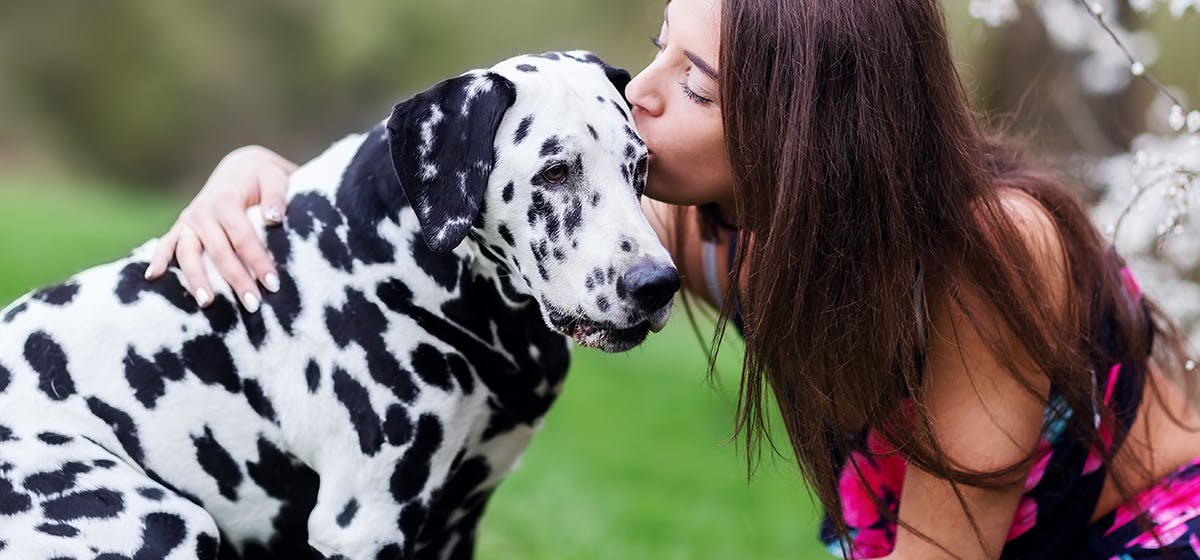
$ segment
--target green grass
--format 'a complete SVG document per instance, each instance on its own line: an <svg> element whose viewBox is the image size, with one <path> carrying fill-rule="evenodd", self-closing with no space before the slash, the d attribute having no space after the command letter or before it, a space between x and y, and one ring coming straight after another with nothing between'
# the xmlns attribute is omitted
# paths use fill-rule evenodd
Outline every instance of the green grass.
<svg viewBox="0 0 1200 560"><path fill-rule="evenodd" d="M667 328L639 348L618 356L578 349L563 394L516 470L499 488L483 520L478 550L481 560L520 559L729 559L826 557L816 542L816 513L794 467L786 459L766 460L751 484L747 484L739 443L723 444L731 432L740 350L737 344L726 344L716 388L705 381L705 357L681 311ZM33 178L0 177L0 307L28 289L58 281L75 271L119 257L145 239L163 233L185 202L177 199L136 197L96 185Z"/></svg>

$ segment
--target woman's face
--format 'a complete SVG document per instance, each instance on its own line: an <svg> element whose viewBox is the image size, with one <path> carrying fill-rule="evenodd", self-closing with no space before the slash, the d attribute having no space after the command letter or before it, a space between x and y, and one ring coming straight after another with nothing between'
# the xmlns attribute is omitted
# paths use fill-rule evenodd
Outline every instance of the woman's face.
<svg viewBox="0 0 1200 560"><path fill-rule="evenodd" d="M651 153L646 191L647 196L669 203L691 205L712 202L731 205L733 200L732 178L725 143L718 85L718 62L720 27L720 0L673 0L667 6L661 31L656 41L659 51L654 60L630 82L626 90L627 98L633 106L633 118Z"/></svg>

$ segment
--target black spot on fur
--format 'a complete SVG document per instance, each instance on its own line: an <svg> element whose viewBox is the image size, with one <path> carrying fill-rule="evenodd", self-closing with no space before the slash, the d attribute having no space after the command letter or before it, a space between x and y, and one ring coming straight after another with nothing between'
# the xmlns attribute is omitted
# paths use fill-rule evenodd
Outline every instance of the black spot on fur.
<svg viewBox="0 0 1200 560"><path fill-rule="evenodd" d="M622 118L627 120L629 119L629 115L625 107L615 101L610 100L611 105L615 108Z"/></svg>
<svg viewBox="0 0 1200 560"><path fill-rule="evenodd" d="M564 226L568 237L573 237L581 224L583 215L583 205L581 199L577 196L573 196L571 206L567 211L564 217Z"/></svg>
<svg viewBox="0 0 1200 560"><path fill-rule="evenodd" d="M365 351L368 370L375 381L389 388L397 398L404 402L410 402L417 397L417 388L411 377L411 373L403 370L383 339L387 321L378 305L367 300L363 294L355 290L347 290L345 303L342 309L326 308L326 327L340 348L344 348L351 343L357 343Z"/></svg>
<svg viewBox="0 0 1200 560"><path fill-rule="evenodd" d="M387 409L383 426L385 436L389 445L398 446L408 443L412 435L412 422L408 415L406 408L400 405L392 405Z"/></svg>
<svg viewBox="0 0 1200 560"><path fill-rule="evenodd" d="M137 489L138 494L152 501L161 501L165 495L162 489L150 487L141 487Z"/></svg>
<svg viewBox="0 0 1200 560"><path fill-rule="evenodd" d="M320 375L320 368L315 362L311 360L306 368L305 373L306 382L310 393L315 394L319 387Z"/></svg>
<svg viewBox="0 0 1200 560"><path fill-rule="evenodd" d="M396 466L390 481L391 494L396 501L402 503L412 500L422 491L429 477L432 457L442 442L443 434L441 422L432 414L424 414L418 419L414 441L410 448Z"/></svg>
<svg viewBox="0 0 1200 560"><path fill-rule="evenodd" d="M268 292L263 293L262 305L271 310L282 328L289 335L294 334L293 326L302 309L299 290L290 274L283 270L278 270L277 274L280 282L280 290L274 293ZM261 346L261 337L256 333L252 333L252 341L257 349ZM263 319L260 313L250 315L256 318L255 326L260 326ZM245 321L247 312L239 306L238 309ZM250 330L251 326L247 326L247 330Z"/></svg>
<svg viewBox="0 0 1200 560"><path fill-rule="evenodd" d="M251 408L260 416L272 422L276 422L276 414L270 401L264 393L262 387L256 380L250 379L243 380L242 389Z"/></svg>
<svg viewBox="0 0 1200 560"><path fill-rule="evenodd" d="M6 478L0 477L0 515L10 516L27 511L31 507L32 503L30 496L15 490L11 483Z"/></svg>
<svg viewBox="0 0 1200 560"><path fill-rule="evenodd" d="M72 441L72 438L68 436L52 432L42 432L37 435L38 439L50 445L63 445Z"/></svg>
<svg viewBox="0 0 1200 560"><path fill-rule="evenodd" d="M593 126L589 124L587 128L590 134L595 140L599 140L598 136L598 132L596 130Z"/></svg>
<svg viewBox="0 0 1200 560"><path fill-rule="evenodd" d="M381 428L381 420L371 406L368 390L339 368L333 372L333 383L334 393L347 411L350 420L358 436L361 450L367 455L372 456L380 450L384 440Z"/></svg>
<svg viewBox="0 0 1200 560"><path fill-rule="evenodd" d="M596 302L597 308L602 312L606 312L610 309L610 304L608 300L605 296L598 296Z"/></svg>
<svg viewBox="0 0 1200 560"><path fill-rule="evenodd" d="M135 352L132 346L129 346L123 361L126 379L134 392L134 396L145 406L150 409L154 408L158 398L165 394L164 372L154 363L142 357Z"/></svg>
<svg viewBox="0 0 1200 560"><path fill-rule="evenodd" d="M192 436L197 461L205 472L214 479L221 495L232 501L237 501L237 487L242 483L243 475L237 463L229 453L215 438L210 428L206 426L202 436Z"/></svg>
<svg viewBox="0 0 1200 560"><path fill-rule="evenodd" d="M533 119L532 115L523 118L520 122L517 129L514 134L514 144L520 144L528 135Z"/></svg>
<svg viewBox="0 0 1200 560"><path fill-rule="evenodd" d="M336 517L336 522L339 526L344 528L349 526L357 512L359 507L358 503L356 499L351 498L346 504L341 512Z"/></svg>
<svg viewBox="0 0 1200 560"><path fill-rule="evenodd" d="M411 364L414 371L428 384L446 391L453 390L447 363L444 355L431 345L422 343L415 348L411 356Z"/></svg>
<svg viewBox="0 0 1200 560"><path fill-rule="evenodd" d="M51 336L43 331L37 331L30 335L26 340L24 347L24 356L28 363L39 375L39 389L50 398L54 400L63 400L75 393L75 386L69 372L67 356L63 350Z"/></svg>
<svg viewBox="0 0 1200 560"><path fill-rule="evenodd" d="M288 235L289 227L266 227L265 244L268 252L272 257L273 261L278 264L286 264L290 261L291 253L291 243Z"/></svg>
<svg viewBox="0 0 1200 560"><path fill-rule="evenodd" d="M181 517L173 514L161 512L154 512L146 515L142 520L142 546L134 555L134 560L150 560L166 558L168 554L182 543L187 534L187 525Z"/></svg>
<svg viewBox="0 0 1200 560"><path fill-rule="evenodd" d="M513 182L509 181L505 186L502 191L502 199L504 203L509 203L513 200L515 186Z"/></svg>
<svg viewBox="0 0 1200 560"><path fill-rule="evenodd" d="M214 333L223 334L229 332L237 323L238 318L235 306L228 298L221 294L217 294L208 306L200 310L208 321L210 327Z"/></svg>
<svg viewBox="0 0 1200 560"><path fill-rule="evenodd" d="M538 71L537 67L532 65L526 64L519 64L516 68L523 72L536 72Z"/></svg>
<svg viewBox="0 0 1200 560"><path fill-rule="evenodd" d="M539 155L541 157L547 157L559 154L563 148L557 136L551 136L544 141L540 150Z"/></svg>
<svg viewBox="0 0 1200 560"><path fill-rule="evenodd" d="M61 306L71 302L79 291L79 285L72 282L65 283L41 289L32 294L33 298L51 305Z"/></svg>
<svg viewBox="0 0 1200 560"><path fill-rule="evenodd" d="M104 488L82 491L47 500L42 506L44 516L50 519L58 521L68 521L84 518L114 518L124 510L124 500L121 494L111 489Z"/></svg>
<svg viewBox="0 0 1200 560"><path fill-rule="evenodd" d="M222 386L231 393L237 393L242 387L230 351L221 338L214 335L204 335L184 343L182 351L184 365L206 384Z"/></svg>
<svg viewBox="0 0 1200 560"><path fill-rule="evenodd" d="M49 535L61 537L74 537L80 532L73 526L62 523L45 523L36 527L36 530Z"/></svg>
<svg viewBox="0 0 1200 560"><path fill-rule="evenodd" d="M91 467L86 464L72 461L64 464L57 470L36 473L26 477L23 486L28 490L43 495L48 495L60 493L70 490L75 486L77 475L92 471Z"/></svg>
<svg viewBox="0 0 1200 560"><path fill-rule="evenodd" d="M515 248L515 241L509 229L506 224L502 223L498 225L498 230L500 235L506 244L507 244L511 247Z"/></svg>
<svg viewBox="0 0 1200 560"><path fill-rule="evenodd" d="M337 234L337 229L345 223L343 217L328 199L316 193L303 193L294 197L288 205L287 220L293 231L307 239L315 234L318 248L323 257L330 265L347 272L353 269L353 260L346 244Z"/></svg>
<svg viewBox="0 0 1200 560"><path fill-rule="evenodd" d="M601 199L601 196L599 192L594 192L591 197L591 204L594 208L598 206Z"/></svg>
<svg viewBox="0 0 1200 560"><path fill-rule="evenodd" d="M186 313L191 314L198 311L199 307L194 299L183 286L178 272L170 272L152 281L148 281L144 277L145 268L147 263L131 262L120 271L118 283L115 289L119 299L124 304L128 305L138 301L143 293L153 293L165 299L169 304Z"/></svg>
<svg viewBox="0 0 1200 560"><path fill-rule="evenodd" d="M0 366L0 392L2 392L6 389L9 384L11 380L11 374L8 369L1 365Z"/></svg>
<svg viewBox="0 0 1200 560"><path fill-rule="evenodd" d="M537 57L555 61L560 60L559 54L554 52L548 52L540 54L532 55Z"/></svg>
<svg viewBox="0 0 1200 560"><path fill-rule="evenodd" d="M196 555L199 560L216 560L218 557L218 542L216 537L202 533L196 537Z"/></svg>

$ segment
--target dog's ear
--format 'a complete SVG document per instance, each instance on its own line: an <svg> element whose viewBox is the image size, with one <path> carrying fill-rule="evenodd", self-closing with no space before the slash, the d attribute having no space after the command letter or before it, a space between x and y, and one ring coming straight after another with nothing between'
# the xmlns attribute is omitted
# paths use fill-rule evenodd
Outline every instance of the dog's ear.
<svg viewBox="0 0 1200 560"><path fill-rule="evenodd" d="M617 90L623 99L625 99L627 104L629 103L625 95L626 88L631 81L631 77L628 71L622 68L609 66L605 63L601 62L605 73L608 78Z"/></svg>
<svg viewBox="0 0 1200 560"><path fill-rule="evenodd" d="M433 252L445 252L453 249L465 238L478 215L486 186L495 163L495 135L504 114L515 101L516 91L512 82L496 73L467 74L447 80L395 106L386 126L394 167L403 190L416 214L426 243Z"/></svg>

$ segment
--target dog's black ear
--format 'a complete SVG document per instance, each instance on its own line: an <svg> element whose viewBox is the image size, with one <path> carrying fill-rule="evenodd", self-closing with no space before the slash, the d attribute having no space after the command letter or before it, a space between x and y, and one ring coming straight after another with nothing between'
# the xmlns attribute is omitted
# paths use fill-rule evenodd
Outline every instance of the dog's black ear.
<svg viewBox="0 0 1200 560"><path fill-rule="evenodd" d="M605 74L624 100L628 103L625 93L626 88L631 81L631 77L628 71L622 68L609 66L605 63L601 63L604 69Z"/></svg>
<svg viewBox="0 0 1200 560"><path fill-rule="evenodd" d="M465 75L444 81L396 106L386 126L394 167L403 190L416 214L426 243L433 252L445 252L453 249L465 238L479 213L484 191L495 163L494 141L497 129L506 111L515 102L516 92L513 82L495 73Z"/></svg>

